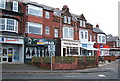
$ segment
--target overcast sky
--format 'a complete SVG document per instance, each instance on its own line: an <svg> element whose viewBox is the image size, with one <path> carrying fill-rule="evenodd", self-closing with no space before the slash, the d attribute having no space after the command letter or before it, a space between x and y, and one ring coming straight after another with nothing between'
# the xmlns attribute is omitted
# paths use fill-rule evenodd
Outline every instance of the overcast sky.
<svg viewBox="0 0 120 81"><path fill-rule="evenodd" d="M47 5L55 8L59 8L62 9L63 5L68 5L69 8L71 13L73 13L77 15L84 14L84 15L87 20L87 22L88 22L94 25L95 28L96 24L99 24L100 29L107 34L112 34L114 36L118 36L118 3L120 0L30 0L36 2L37 2L41 4Z"/></svg>

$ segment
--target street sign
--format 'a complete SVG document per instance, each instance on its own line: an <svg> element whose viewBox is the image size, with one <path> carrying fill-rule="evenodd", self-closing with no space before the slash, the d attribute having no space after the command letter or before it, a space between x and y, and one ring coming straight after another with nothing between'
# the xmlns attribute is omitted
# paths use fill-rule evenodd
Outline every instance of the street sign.
<svg viewBox="0 0 120 81"><path fill-rule="evenodd" d="M55 45L48 45L48 51L55 51Z"/></svg>

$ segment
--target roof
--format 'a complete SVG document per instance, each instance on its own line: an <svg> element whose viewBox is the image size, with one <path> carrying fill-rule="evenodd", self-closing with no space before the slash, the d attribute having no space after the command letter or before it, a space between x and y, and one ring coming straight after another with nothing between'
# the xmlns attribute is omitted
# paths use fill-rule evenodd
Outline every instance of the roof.
<svg viewBox="0 0 120 81"><path fill-rule="evenodd" d="M107 36L107 41L116 41L117 40L116 37L115 37L110 34L108 35Z"/></svg>
<svg viewBox="0 0 120 81"><path fill-rule="evenodd" d="M93 31L97 33L104 34L105 34L103 31L96 27L97 28L93 28Z"/></svg>

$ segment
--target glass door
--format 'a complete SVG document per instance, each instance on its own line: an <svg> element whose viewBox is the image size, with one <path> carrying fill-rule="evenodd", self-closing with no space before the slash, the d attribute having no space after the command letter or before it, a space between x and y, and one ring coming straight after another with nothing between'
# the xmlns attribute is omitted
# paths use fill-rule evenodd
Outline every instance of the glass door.
<svg viewBox="0 0 120 81"><path fill-rule="evenodd" d="M7 48L3 48L2 51L2 60L3 64L4 62L8 62L8 57Z"/></svg>
<svg viewBox="0 0 120 81"><path fill-rule="evenodd" d="M12 62L13 58L13 48L8 48L8 62Z"/></svg>

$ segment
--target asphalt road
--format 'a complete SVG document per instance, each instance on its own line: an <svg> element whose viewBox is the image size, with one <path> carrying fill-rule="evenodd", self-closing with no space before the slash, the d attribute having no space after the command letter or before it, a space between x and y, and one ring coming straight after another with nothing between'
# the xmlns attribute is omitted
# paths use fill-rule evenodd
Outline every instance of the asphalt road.
<svg viewBox="0 0 120 81"><path fill-rule="evenodd" d="M2 75L2 79L118 79L118 74L119 72L117 71L120 71L120 69L118 69L118 62L114 62L111 64L109 64L102 67L100 68L103 69L108 70L108 72L97 72L83 73L3 73ZM100 69L99 67L98 69Z"/></svg>

